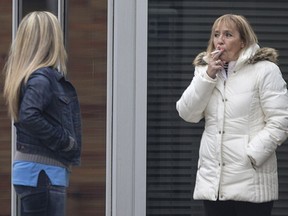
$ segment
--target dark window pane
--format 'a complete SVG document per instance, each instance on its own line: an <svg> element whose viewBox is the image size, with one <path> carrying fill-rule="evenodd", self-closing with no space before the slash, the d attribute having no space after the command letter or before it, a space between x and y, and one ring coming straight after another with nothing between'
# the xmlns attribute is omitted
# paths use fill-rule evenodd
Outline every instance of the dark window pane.
<svg viewBox="0 0 288 216"><path fill-rule="evenodd" d="M58 0L19 0L19 8L22 8L22 10L20 13L20 19L30 12L35 11L43 11L43 10L52 12L54 14L57 16L58 14Z"/></svg>
<svg viewBox="0 0 288 216"><path fill-rule="evenodd" d="M207 0L179 0L175 1L167 0L148 0L148 70L147 113L147 216L203 216L202 202L193 200L192 196L194 187L197 165L199 145L204 123L194 124L187 124L179 117L175 107L177 101L192 79L194 69L191 63L198 53L205 50L209 39L211 26L216 18L225 13L241 14L247 17L255 31L262 47L273 47L279 51L279 65L285 79L288 80L288 34L288 2L282 0L270 1L252 1L248 0L232 2L228 0L211 2ZM288 144L283 144L277 151L278 156L280 199L275 202L275 207L273 211L273 216L288 215L288 162L287 158Z"/></svg>

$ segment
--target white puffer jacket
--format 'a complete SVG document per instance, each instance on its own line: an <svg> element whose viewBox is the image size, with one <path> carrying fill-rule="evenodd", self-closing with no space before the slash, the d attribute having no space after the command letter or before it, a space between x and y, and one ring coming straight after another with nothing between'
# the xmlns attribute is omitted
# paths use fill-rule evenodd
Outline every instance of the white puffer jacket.
<svg viewBox="0 0 288 216"><path fill-rule="evenodd" d="M237 62L229 62L228 78L226 79L224 70L218 74L216 79L209 78L206 73L207 64L203 59L205 53L197 56L194 78L177 103L176 107L181 117L188 122L196 123L205 117L205 127L200 144L198 168L194 195L194 199L213 200L230 200L256 202L264 202L278 199L278 178L277 171L276 148L286 140L288 125L288 98L286 84L278 67L275 63L277 56L276 50L269 48L261 48L256 44L242 52Z"/></svg>

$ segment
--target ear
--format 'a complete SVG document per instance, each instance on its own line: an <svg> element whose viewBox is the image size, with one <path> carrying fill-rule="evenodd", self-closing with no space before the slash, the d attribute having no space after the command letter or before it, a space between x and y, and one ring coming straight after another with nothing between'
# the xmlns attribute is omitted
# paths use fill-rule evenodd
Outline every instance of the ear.
<svg viewBox="0 0 288 216"><path fill-rule="evenodd" d="M241 48L244 48L245 46L244 42L242 40L241 44Z"/></svg>

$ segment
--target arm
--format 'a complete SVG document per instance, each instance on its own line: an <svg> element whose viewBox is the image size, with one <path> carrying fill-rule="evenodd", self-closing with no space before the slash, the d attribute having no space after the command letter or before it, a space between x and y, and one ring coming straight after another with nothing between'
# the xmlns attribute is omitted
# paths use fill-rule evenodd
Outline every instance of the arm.
<svg viewBox="0 0 288 216"><path fill-rule="evenodd" d="M176 104L176 108L178 112L180 117L184 119L185 121L197 123L204 117L204 111L210 99L212 93L216 85L216 80L209 77L206 72L206 67L195 67L195 74L193 79L191 83L188 87L184 92L181 97Z"/></svg>
<svg viewBox="0 0 288 216"><path fill-rule="evenodd" d="M288 98L286 84L278 67L273 64L269 64L266 71L261 72L259 83L259 90L261 105L263 111L265 116L265 126L250 142L247 149L247 153L252 161L256 166L260 166L275 152L276 148L280 145L285 141L287 137L288 127Z"/></svg>
<svg viewBox="0 0 288 216"><path fill-rule="evenodd" d="M69 132L64 128L60 125L53 125L44 118L43 114L45 110L51 102L54 96L50 81L46 76L39 74L32 74L28 81L26 85L25 91L20 105L19 116L17 124L21 125L26 130L32 135L36 138L42 140L45 145L52 150L63 150L70 149L71 143L73 141L69 136Z"/></svg>

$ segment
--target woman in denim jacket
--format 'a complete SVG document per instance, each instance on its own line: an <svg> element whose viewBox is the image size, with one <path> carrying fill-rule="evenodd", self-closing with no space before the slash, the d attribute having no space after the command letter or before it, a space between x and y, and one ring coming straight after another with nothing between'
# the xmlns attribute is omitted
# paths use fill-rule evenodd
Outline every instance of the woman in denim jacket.
<svg viewBox="0 0 288 216"><path fill-rule="evenodd" d="M63 42L62 30L57 19L51 12L32 12L24 17L20 25L15 39L12 44L8 60L5 67L5 78L4 94L8 107L8 111L15 123L17 134L16 151L13 163L13 184L20 201L21 216L39 215L44 216L65 216L66 191L69 181L70 166L80 165L81 141L81 117L78 99L75 88L66 79L66 61L67 57Z"/></svg>

